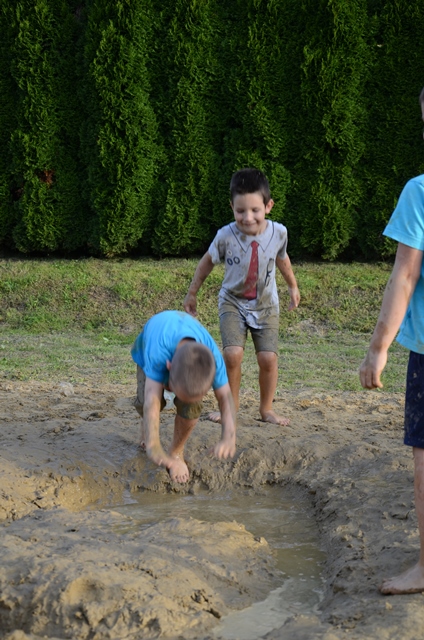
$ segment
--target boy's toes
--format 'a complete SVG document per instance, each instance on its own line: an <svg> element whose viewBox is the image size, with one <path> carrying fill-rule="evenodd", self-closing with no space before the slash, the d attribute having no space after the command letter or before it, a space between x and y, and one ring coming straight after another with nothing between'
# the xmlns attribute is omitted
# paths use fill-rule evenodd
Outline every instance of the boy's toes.
<svg viewBox="0 0 424 640"><path fill-rule="evenodd" d="M221 417L220 412L212 412L208 415L208 419L213 422L216 423L221 423Z"/></svg>
<svg viewBox="0 0 424 640"><path fill-rule="evenodd" d="M183 459L180 456L176 455L171 457L175 458L174 459L171 465L167 469L170 477L173 482L180 483L185 483L189 480L190 474L187 465Z"/></svg>
<svg viewBox="0 0 424 640"><path fill-rule="evenodd" d="M275 412L271 411L262 414L262 420L269 423L281 426L288 426L290 423L290 419L277 415Z"/></svg>

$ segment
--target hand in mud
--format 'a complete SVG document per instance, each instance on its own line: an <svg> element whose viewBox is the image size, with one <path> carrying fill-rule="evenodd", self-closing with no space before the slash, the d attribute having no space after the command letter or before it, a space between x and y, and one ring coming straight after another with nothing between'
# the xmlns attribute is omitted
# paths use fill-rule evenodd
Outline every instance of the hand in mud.
<svg viewBox="0 0 424 640"><path fill-rule="evenodd" d="M220 440L217 444L212 447L209 451L210 454L219 459L223 459L232 458L236 451L236 446L234 440Z"/></svg>

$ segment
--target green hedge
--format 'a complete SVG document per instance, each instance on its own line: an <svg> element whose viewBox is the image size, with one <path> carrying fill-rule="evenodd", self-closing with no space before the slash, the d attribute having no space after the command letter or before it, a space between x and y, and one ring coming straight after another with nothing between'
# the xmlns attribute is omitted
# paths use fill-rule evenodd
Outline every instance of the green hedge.
<svg viewBox="0 0 424 640"><path fill-rule="evenodd" d="M73 62L78 29L69 5L63 0L23 0L3 6L3 18L7 21L9 48L2 60L3 71L9 63L9 73L4 75L11 88L8 95L15 117L0 126L7 141L5 146L10 160L1 178L10 185L9 214L5 216L14 223L11 233L13 245L22 252L37 251L46 252L60 249L69 250L81 247L87 241L84 226L84 204L80 190L81 174L85 169L79 165L79 130L81 121L76 93L78 79Z"/></svg>
<svg viewBox="0 0 424 640"><path fill-rule="evenodd" d="M114 0L88 0L86 10L86 22L83 40L83 76L81 82L83 89L85 117L81 135L81 147L86 169L86 197L91 209L93 222L90 229L90 246L105 255L121 254L136 246L151 227L153 183L160 155L157 138L157 120L150 101L151 88L147 69L148 55L151 45L151 30L154 14L147 0L118 1Z"/></svg>
<svg viewBox="0 0 424 640"><path fill-rule="evenodd" d="M395 247L381 235L405 181L424 170L420 112L417 99L424 82L424 63L418 47L424 36L424 4L418 0L31 0L0 0L0 141L0 246L28 253L87 252L102 256L141 254L185 256L205 251L217 228L232 220L227 191L232 172L244 166L256 166L268 174L275 203L272 217L288 226L291 257L369 258L390 256Z"/></svg>

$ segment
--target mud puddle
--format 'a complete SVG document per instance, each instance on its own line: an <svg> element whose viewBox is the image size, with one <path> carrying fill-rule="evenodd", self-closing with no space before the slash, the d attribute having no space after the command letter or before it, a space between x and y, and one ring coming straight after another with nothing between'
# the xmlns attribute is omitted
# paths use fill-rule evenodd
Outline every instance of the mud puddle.
<svg viewBox="0 0 424 640"><path fill-rule="evenodd" d="M321 570L326 557L319 545L317 526L306 502L289 493L287 488L274 486L265 488L261 493L239 492L229 492L222 494L199 493L195 495L161 494L146 492L128 495L128 503L118 507L114 506L114 510L131 517L131 525L122 528L121 533L129 532L135 528L141 530L169 518L180 518L211 522L236 522L242 525L257 538L264 538L274 551L280 576L280 586L270 592L266 599L250 607L224 617L214 632L215 637L227 640L256 640L274 629L278 628L292 615L316 613L323 594L323 586Z"/></svg>

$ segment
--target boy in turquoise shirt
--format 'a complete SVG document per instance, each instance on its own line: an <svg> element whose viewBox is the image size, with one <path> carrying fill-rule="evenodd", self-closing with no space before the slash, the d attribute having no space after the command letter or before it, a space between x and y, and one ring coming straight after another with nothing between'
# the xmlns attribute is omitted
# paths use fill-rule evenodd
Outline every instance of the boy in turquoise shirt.
<svg viewBox="0 0 424 640"><path fill-rule="evenodd" d="M137 397L134 405L142 419L140 445L155 464L166 467L172 480L183 484L189 480L189 471L184 459L184 447L200 416L203 398L212 386L223 417L220 441L212 447L211 453L220 459L231 457L235 454L236 423L235 411L225 366L221 353L210 335L199 322L186 313L178 311L164 311L150 318L135 341L131 351L132 357L137 366ZM165 453L161 445L159 436L160 412L165 406L164 390L171 390L175 395L176 414L173 439L169 452Z"/></svg>
<svg viewBox="0 0 424 640"><path fill-rule="evenodd" d="M399 330L397 341L410 350L406 387L405 404L404 443L413 447L414 471L415 503L420 536L420 554L418 563L403 573L384 581L379 590L384 594L402 594L424 592L424 266L423 262L424 240L424 175L420 175L407 183L402 192L395 210L383 234L399 242L394 266L384 294L379 317L371 341L368 352L360 368L360 378L362 386L369 389L382 387L380 376L386 364L388 349ZM424 88L420 95L422 117L424 122Z"/></svg>

